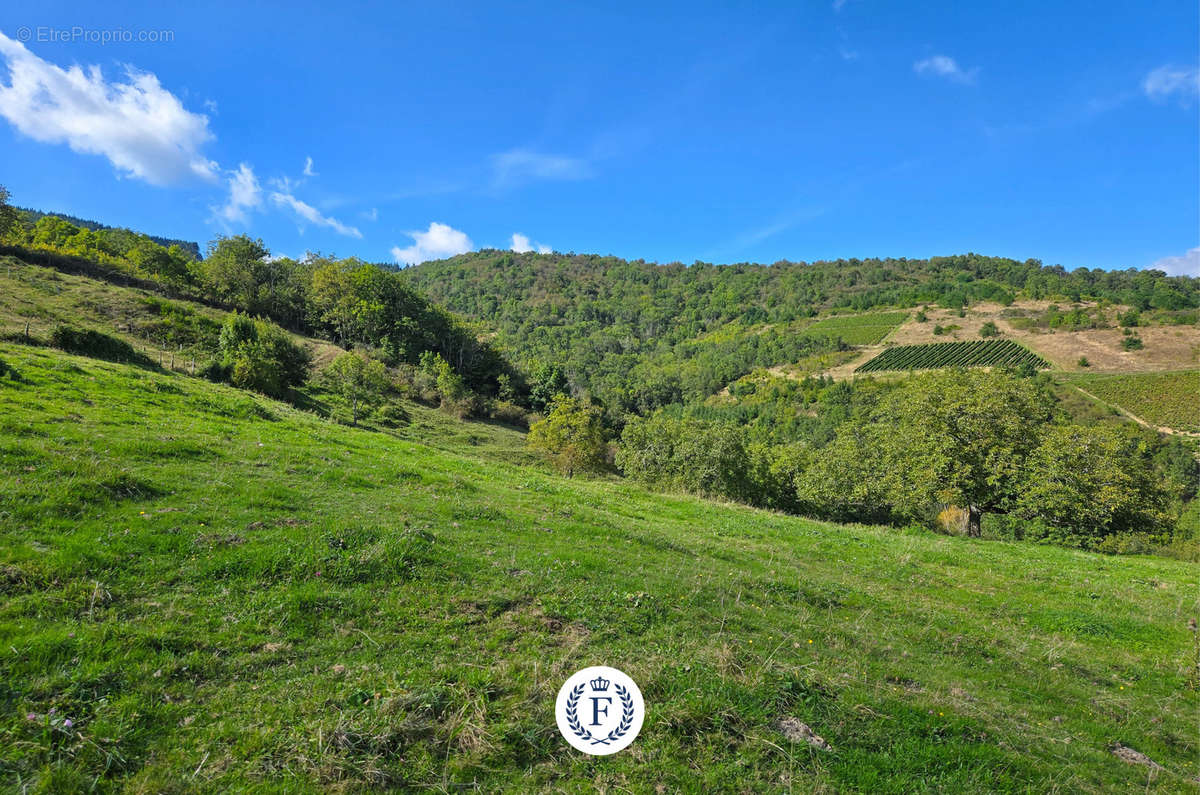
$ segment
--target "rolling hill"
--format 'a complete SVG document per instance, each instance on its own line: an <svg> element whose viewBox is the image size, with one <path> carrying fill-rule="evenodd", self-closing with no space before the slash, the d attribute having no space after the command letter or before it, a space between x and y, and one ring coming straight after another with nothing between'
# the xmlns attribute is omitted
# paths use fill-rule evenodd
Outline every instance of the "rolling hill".
<svg viewBox="0 0 1200 795"><path fill-rule="evenodd" d="M1045 791L1188 790L1196 776L1194 635L1187 623L1199 611L1192 564L817 522L685 496L658 495L613 479L571 480L509 461L486 447L433 447L440 430L410 439L332 424L283 404L190 377L4 342L0 355L10 372L0 379L0 625L2 688L0 779L10 788L168 790L421 788L678 790ZM559 740L552 715L553 694L567 674L593 662L615 665L635 676L647 698L647 725L630 751L603 760L577 755ZM785 719L804 721L830 744L827 752L788 737Z"/></svg>

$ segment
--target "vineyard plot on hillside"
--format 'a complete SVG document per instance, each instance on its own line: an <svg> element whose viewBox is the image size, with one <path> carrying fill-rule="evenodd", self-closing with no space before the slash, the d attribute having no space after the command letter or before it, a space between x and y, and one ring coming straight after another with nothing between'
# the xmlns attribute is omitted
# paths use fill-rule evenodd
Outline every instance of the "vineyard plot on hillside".
<svg viewBox="0 0 1200 795"><path fill-rule="evenodd" d="M1200 432L1200 371L1088 375L1072 377L1071 382L1110 404L1120 407L1153 424L1187 432Z"/></svg>
<svg viewBox="0 0 1200 795"><path fill-rule="evenodd" d="M889 349L857 368L855 372L871 372L966 367L1002 366L1013 367L1028 365L1038 369L1048 367L1046 360L1021 345L1010 340L978 340L980 341L936 343L917 345L897 346Z"/></svg>
<svg viewBox="0 0 1200 795"><path fill-rule="evenodd" d="M848 345L871 345L879 343L908 317L907 312L887 312L847 316L834 316L818 321L805 329L805 333L814 336L840 337Z"/></svg>

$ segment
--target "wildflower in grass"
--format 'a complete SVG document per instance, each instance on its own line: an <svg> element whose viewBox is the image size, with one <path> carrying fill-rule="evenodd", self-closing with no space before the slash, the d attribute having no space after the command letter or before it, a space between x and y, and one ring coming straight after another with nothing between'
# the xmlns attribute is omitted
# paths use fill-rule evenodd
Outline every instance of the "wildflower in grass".
<svg viewBox="0 0 1200 795"><path fill-rule="evenodd" d="M66 719L63 723L63 727L66 728L71 728L73 725L73 721L70 719Z"/></svg>
<svg viewBox="0 0 1200 795"><path fill-rule="evenodd" d="M32 712L28 712L26 718L31 721L36 721L37 719L37 715Z"/></svg>

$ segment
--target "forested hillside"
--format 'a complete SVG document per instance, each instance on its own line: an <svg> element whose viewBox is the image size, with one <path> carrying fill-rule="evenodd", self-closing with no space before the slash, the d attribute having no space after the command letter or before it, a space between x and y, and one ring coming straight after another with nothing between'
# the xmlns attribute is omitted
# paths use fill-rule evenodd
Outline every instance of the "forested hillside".
<svg viewBox="0 0 1200 795"><path fill-rule="evenodd" d="M826 310L863 311L878 307L914 307L925 304L956 308L983 301L1011 304L1017 296L1075 301L1092 300L1174 313L1200 307L1200 278L1170 277L1157 271L1080 269L1069 272L1058 266L973 254L925 259L855 259L807 263L783 261L770 265L657 264L590 255L549 255L486 250L406 269L405 278L432 299L498 332L497 341L530 369L551 361L564 367L573 385L626 412L708 395L712 384L745 374L751 367L784 364L816 349L836 349L836 342L811 343L808 351L791 341L785 350L760 350L764 344L754 340L768 323L773 333L790 339L803 329L804 321ZM675 389L670 374L680 368L708 370ZM829 338L833 332L815 331L813 336Z"/></svg>

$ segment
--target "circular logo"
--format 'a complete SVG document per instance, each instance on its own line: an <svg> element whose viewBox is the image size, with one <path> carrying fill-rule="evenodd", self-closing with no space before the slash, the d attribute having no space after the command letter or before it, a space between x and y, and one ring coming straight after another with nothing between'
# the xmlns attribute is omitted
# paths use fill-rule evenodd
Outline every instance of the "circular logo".
<svg viewBox="0 0 1200 795"><path fill-rule="evenodd" d="M605 666L594 666L577 671L561 687L556 700L556 717L559 730L567 741L577 749L591 755L608 755L623 749L633 742L642 727L644 716L644 703L640 690L634 681L620 670Z"/></svg>

